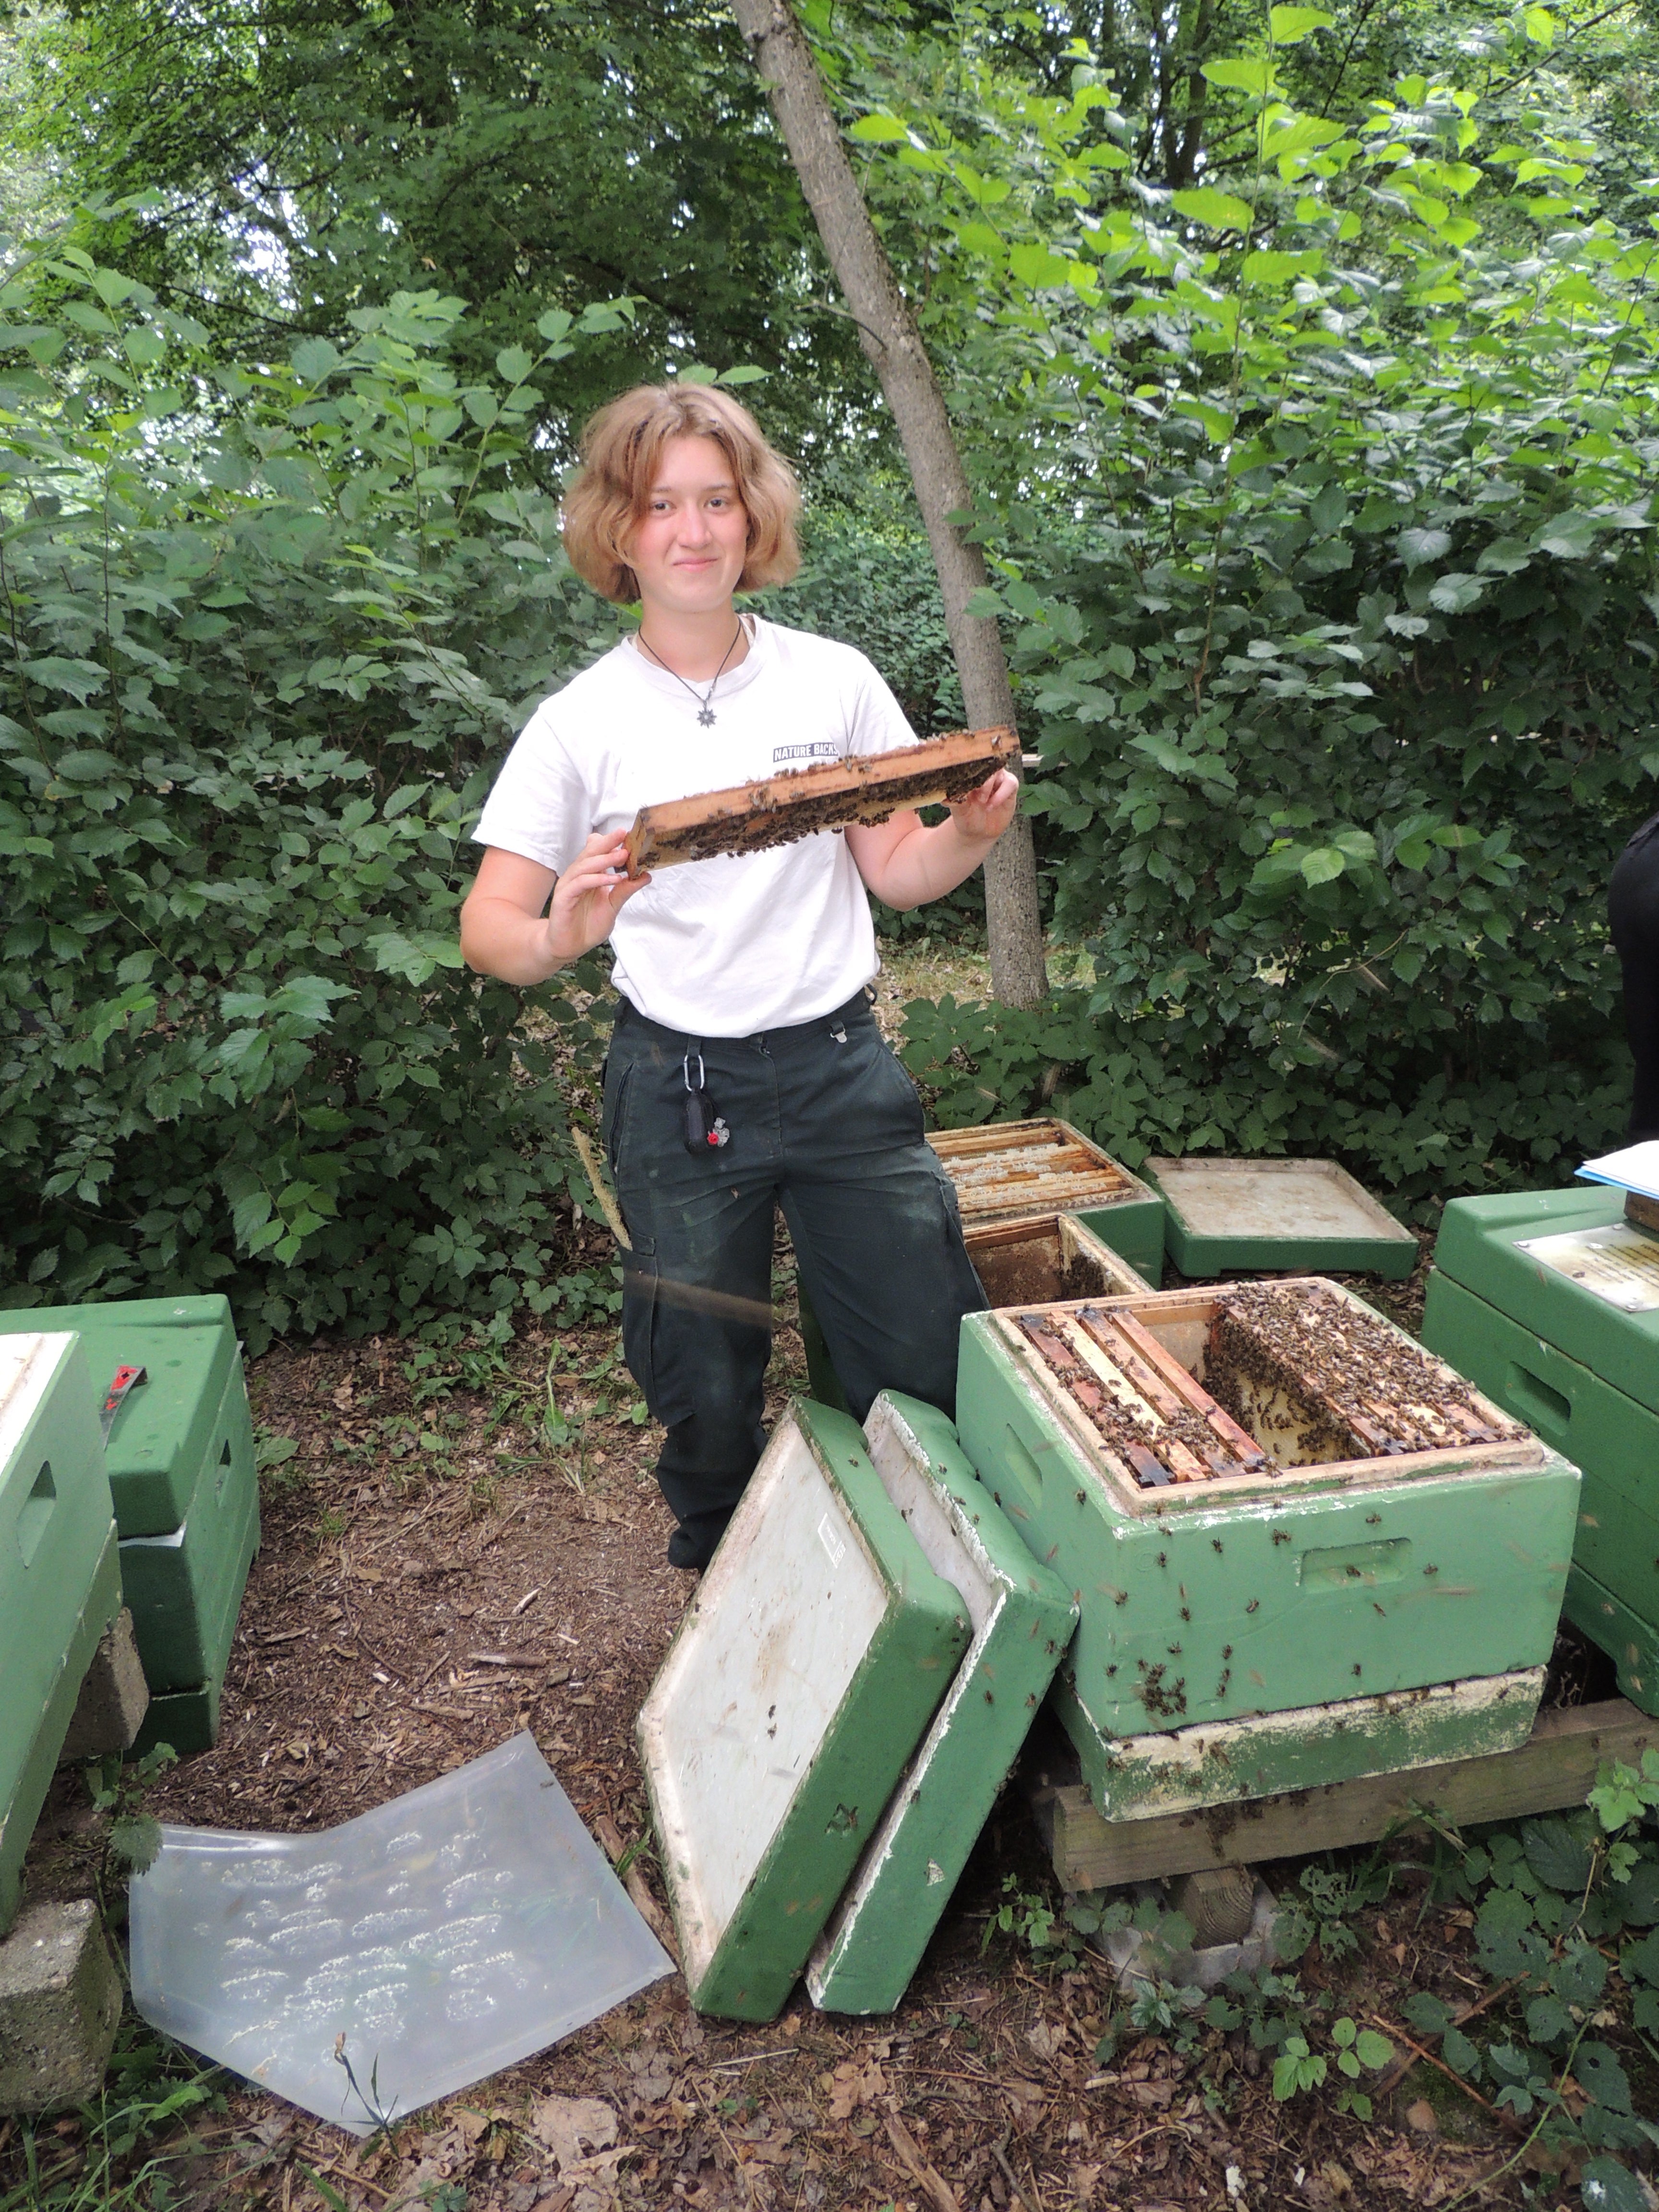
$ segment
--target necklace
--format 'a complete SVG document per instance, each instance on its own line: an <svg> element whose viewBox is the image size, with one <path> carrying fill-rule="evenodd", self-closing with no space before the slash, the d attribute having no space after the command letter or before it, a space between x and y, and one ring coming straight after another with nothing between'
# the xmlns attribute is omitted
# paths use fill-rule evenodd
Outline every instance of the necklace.
<svg viewBox="0 0 1659 2212"><path fill-rule="evenodd" d="M684 686L700 704L696 721L704 727L714 726L717 719L710 704L715 687L732 653L744 634L740 618L732 638L707 691L700 695L694 685L668 665L644 637L642 629L636 633L639 643L656 663Z"/></svg>

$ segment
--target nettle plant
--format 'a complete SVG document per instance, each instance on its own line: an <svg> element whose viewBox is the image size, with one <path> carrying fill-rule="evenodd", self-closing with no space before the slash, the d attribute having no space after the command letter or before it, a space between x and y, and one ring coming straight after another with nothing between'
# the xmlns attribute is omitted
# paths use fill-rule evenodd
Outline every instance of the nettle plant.
<svg viewBox="0 0 1659 2212"><path fill-rule="evenodd" d="M1283 92L1283 51L1329 30L1319 9L1273 6L1252 51L1206 62L1211 137L1230 163L1188 191L1125 185L1131 129L1080 45L1069 98L1038 95L966 46L950 87L849 78L873 104L850 134L876 149L869 185L927 270L931 334L948 354L986 490L980 525L1001 575L979 611L1008 617L1023 708L1045 758L1027 803L1060 833L1055 918L1093 954L1093 984L1058 1001L1077 1111L1134 1150L1336 1148L1411 1194L1531 1176L1614 1134L1626 1103L1604 886L1624 836L1659 800L1659 595L1649 506L1659 430L1653 217L1629 228L1597 203L1595 148L1553 125L1542 98L1486 96L1476 85L1413 78L1346 118L1297 111ZM947 1111L970 1119L997 1109L979 1085L945 1085ZM1517 69L1547 20L1532 9L1514 29ZM1038 1057L1030 1024L1015 1023L1006 1049ZM916 1032L918 1067L948 1060Z"/></svg>
<svg viewBox="0 0 1659 2212"><path fill-rule="evenodd" d="M551 1310L566 1294L573 1202L588 1202L556 1071L582 1068L598 1051L580 994L480 983L461 969L455 912L476 860L464 832L527 705L613 639L615 623L568 570L526 429L574 348L627 317L629 304L542 318L538 349L504 348L493 381L462 384L442 356L463 303L428 292L354 313L349 347L310 338L258 374L214 362L200 327L71 241L7 247L0 259L0 843L4 872L0 1006L0 1162L9 1201L0 1230L0 1293L10 1304L224 1289L256 1350L276 1330L407 1327L434 1316Z"/></svg>
<svg viewBox="0 0 1659 2212"><path fill-rule="evenodd" d="M1477 2097L1505 2117L1518 2142L1510 2164L1519 2164L1534 2142L1579 2161L1583 2203L1593 2212L1635 2212L1649 2200L1630 2171L1626 2154L1659 2148L1651 2088L1659 2049L1659 1754L1645 1752L1639 1771L1618 1763L1602 1771L1586 1810L1499 1830L1443 1863L1438 1893L1474 1903L1475 1956L1493 1985L1480 2005L1455 2008L1423 1991L1404 2006L1407 2021L1425 2042L1437 2039L1442 2059ZM1631 2045L1639 2072L1631 2080Z"/></svg>

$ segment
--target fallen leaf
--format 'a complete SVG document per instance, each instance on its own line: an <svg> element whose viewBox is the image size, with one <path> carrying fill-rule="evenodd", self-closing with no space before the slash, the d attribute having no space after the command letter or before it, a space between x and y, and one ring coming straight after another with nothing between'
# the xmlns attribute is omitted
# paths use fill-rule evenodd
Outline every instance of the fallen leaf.
<svg viewBox="0 0 1659 2212"><path fill-rule="evenodd" d="M1164 2109L1173 2101L1176 2085L1167 2081L1128 2081L1124 2086L1133 2100L1146 2109Z"/></svg>
<svg viewBox="0 0 1659 2212"><path fill-rule="evenodd" d="M1010 2100L1015 2124L1022 2132L1028 2131L1037 2124L1047 2107L1047 2093L1041 2086L1014 2075L1006 2075L1000 2085Z"/></svg>
<svg viewBox="0 0 1659 2212"><path fill-rule="evenodd" d="M1062 2024L1057 2026L1040 2020L1026 2031L1026 2040L1037 2057L1045 2063L1052 2061L1069 2039L1069 2029Z"/></svg>
<svg viewBox="0 0 1659 2212"><path fill-rule="evenodd" d="M614 2111L602 2100L550 2096L538 2100L531 2111L531 2132L551 2152L561 2172L582 2163L584 2142L595 2152L603 2151L616 2142L618 2124Z"/></svg>

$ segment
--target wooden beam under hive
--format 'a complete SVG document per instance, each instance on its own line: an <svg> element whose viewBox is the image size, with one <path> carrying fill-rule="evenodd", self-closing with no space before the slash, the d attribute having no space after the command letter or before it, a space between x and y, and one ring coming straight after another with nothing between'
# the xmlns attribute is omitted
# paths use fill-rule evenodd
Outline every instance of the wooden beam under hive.
<svg viewBox="0 0 1659 2212"><path fill-rule="evenodd" d="M786 771L740 786L641 808L627 836L630 874L715 856L752 854L799 840L819 831L885 821L899 810L960 799L1018 755L1019 741L1012 728L1001 726L939 736L896 750Z"/></svg>

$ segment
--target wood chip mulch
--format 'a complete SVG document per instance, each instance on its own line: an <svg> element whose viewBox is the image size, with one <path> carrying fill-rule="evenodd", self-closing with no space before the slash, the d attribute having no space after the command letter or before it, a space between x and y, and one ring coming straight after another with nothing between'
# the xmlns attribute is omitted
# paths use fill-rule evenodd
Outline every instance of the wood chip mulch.
<svg viewBox="0 0 1659 2212"><path fill-rule="evenodd" d="M1071 1969L1044 1968L1005 1936L983 1936L1012 1875L1020 1893L1053 1898L1054 1887L1023 1798L1011 1787L985 1833L908 1996L895 2016L863 2021L817 2014L799 1991L779 2021L758 2028L697 2018L676 1978L533 2059L362 2143L227 2076L227 2106L172 2169L179 2203L226 2211L613 2212L613 2207L697 2207L697 2211L1179 2212L1442 2205L1501 2162L1508 2147L1456 2094L1426 2103L1420 2066L1364 2125L1316 2096L1279 2106L1243 2033L1206 2030L1188 2056L1127 2025L1106 1962L1085 1950ZM496 1370L392 1340L273 1349L250 1370L257 1425L298 1449L266 1472L263 1537L235 1641L217 1747L164 1775L149 1800L162 1820L233 1828L311 1829L345 1820L529 1729L586 1821L626 1846L647 1830L633 1720L685 1603L691 1580L664 1562L670 1520L649 1473L656 1447L606 1325L559 1340L551 1389L568 1438L554 1449L542 1425L551 1337L513 1343ZM1425 1936L1399 1886L1384 1914L1364 1916L1358 1957L1327 1973L1314 1951L1297 1967L1305 1989L1341 1976L1341 2008L1393 2014L1412 1985L1459 1990L1434 1917ZM101 1844L77 1778L62 1778L41 1825L29 1874L36 1894L85 1883ZM799 1335L783 1328L774 1366L777 1400L805 1376ZM0 2191L17 2175L18 2138L0 2136ZM1523 2201L1514 2174L1480 2197L1486 2207ZM661 1901L647 1838L636 1863ZM59 2124L72 2160L76 2122Z"/></svg>

